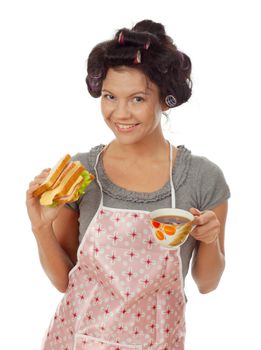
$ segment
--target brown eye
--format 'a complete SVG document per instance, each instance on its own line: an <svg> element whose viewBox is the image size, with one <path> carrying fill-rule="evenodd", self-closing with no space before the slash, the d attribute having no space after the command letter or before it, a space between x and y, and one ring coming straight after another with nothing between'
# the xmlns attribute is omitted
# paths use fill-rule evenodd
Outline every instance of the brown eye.
<svg viewBox="0 0 261 350"><path fill-rule="evenodd" d="M102 98L108 99L106 100L113 101L115 99L113 95L107 94L106 94L102 96L104 97Z"/></svg>
<svg viewBox="0 0 261 350"><path fill-rule="evenodd" d="M135 96L134 98L134 102L137 103L143 102L144 100L144 98L140 96Z"/></svg>

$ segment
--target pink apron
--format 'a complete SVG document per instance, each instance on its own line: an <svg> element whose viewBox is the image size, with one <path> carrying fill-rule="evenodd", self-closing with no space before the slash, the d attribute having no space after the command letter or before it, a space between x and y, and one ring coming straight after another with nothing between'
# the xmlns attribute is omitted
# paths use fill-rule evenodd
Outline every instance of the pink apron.
<svg viewBox="0 0 261 350"><path fill-rule="evenodd" d="M42 350L125 350L129 349L142 350L183 350L185 333L185 300L183 286L182 268L179 248L175 250L169 250L162 247L155 242L150 231L149 212L139 210L117 209L104 206L102 190L96 169L100 153L95 164L96 179L101 189L101 203L87 230L78 250L78 261L75 267L70 271L68 288L58 307L44 340ZM172 166L170 166L170 176L172 199L172 206L175 207L175 193L172 178ZM170 165L172 165L172 149L170 145Z"/></svg>

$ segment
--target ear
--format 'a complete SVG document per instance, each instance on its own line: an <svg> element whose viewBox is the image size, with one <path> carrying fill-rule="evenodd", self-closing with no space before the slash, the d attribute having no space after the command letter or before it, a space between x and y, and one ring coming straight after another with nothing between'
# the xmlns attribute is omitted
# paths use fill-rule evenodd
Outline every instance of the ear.
<svg viewBox="0 0 261 350"><path fill-rule="evenodd" d="M164 112L170 109L166 104L165 102L161 102L161 108L162 112Z"/></svg>

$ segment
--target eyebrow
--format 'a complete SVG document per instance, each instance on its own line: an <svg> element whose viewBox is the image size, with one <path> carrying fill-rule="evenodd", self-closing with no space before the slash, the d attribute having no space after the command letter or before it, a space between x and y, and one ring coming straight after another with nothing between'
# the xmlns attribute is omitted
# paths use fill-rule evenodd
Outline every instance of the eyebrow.
<svg viewBox="0 0 261 350"><path fill-rule="evenodd" d="M134 96L139 94L148 95L150 94L143 91L138 91L136 92L135 92L129 95L128 97ZM110 91L106 89L102 89L101 92L107 92L111 94L112 95L116 95ZM148 88L148 90L152 90L150 89Z"/></svg>

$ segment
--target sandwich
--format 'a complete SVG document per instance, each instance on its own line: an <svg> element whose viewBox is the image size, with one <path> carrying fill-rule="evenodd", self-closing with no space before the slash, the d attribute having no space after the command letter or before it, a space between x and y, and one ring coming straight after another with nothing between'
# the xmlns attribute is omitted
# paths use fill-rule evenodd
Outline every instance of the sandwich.
<svg viewBox="0 0 261 350"><path fill-rule="evenodd" d="M80 161L71 161L71 156L67 154L51 169L49 174L45 180L33 193L33 195L40 198L40 204L46 206L54 207L60 204L63 204L73 202L79 199L80 196L84 194L86 187L93 181L94 177L82 164Z"/></svg>

